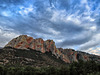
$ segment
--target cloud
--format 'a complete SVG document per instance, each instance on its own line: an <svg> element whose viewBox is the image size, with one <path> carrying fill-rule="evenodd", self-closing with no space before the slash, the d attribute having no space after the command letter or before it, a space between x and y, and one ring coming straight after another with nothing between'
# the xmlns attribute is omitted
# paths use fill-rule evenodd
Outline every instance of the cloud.
<svg viewBox="0 0 100 75"><path fill-rule="evenodd" d="M100 35L99 33L97 34L94 36L93 36L91 40L81 45L80 46L80 50L85 50L90 48L95 47L98 45L100 45L100 37L99 39Z"/></svg>
<svg viewBox="0 0 100 75"><path fill-rule="evenodd" d="M4 29L0 28L0 47L3 47L6 43L7 45L8 41L12 40L13 38L19 36L17 35L21 35L19 33L12 30L13 29L8 29L2 30ZM13 32L12 33L12 31L13 31Z"/></svg>
<svg viewBox="0 0 100 75"><path fill-rule="evenodd" d="M100 57L100 47L95 47L97 48L90 48L87 50L84 51L95 55L99 55Z"/></svg>
<svg viewBox="0 0 100 75"><path fill-rule="evenodd" d="M100 45L99 40L100 26L100 14L99 16L100 10L100 1L98 0L93 0L95 1L89 0L65 0L27 0L3 0L1 1L0 2L0 27L2 27L1 33L3 34L4 33L5 35L0 36L1 39L5 41L3 41L4 43L0 46L4 46L6 42L7 42L12 38L20 34L26 34L34 37L34 38L53 39L56 43L57 47L62 47L64 48L69 47L74 48L76 45L80 50L84 50L95 47L95 46ZM8 38L4 37L6 36L9 35L7 34L12 35L12 36ZM10 29L10 30L6 32L5 29L5 28Z"/></svg>

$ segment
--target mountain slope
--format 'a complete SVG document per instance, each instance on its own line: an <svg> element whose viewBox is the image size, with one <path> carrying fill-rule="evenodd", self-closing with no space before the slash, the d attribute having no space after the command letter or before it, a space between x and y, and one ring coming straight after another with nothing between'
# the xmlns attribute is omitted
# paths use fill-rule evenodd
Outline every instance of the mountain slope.
<svg viewBox="0 0 100 75"><path fill-rule="evenodd" d="M13 65L11 66L18 65L19 66L28 65L36 67L45 66L62 66L66 64L67 63L63 62L61 59L57 59L54 55L53 56L51 52L47 52L44 54L38 51L29 49L30 50L24 50L23 48L23 50L11 48L10 47L8 48L3 48L0 52L0 64L7 65Z"/></svg>
<svg viewBox="0 0 100 75"><path fill-rule="evenodd" d="M84 52L76 51L72 49L63 49L63 48L56 48L55 43L53 40L46 40L45 42L43 39L39 38L38 39L33 39L33 38L26 35L20 35L20 36L13 39L3 49L4 52L3 52L0 54L2 58L2 60L7 60L6 62L8 62L9 60L11 61L12 64L16 63L17 62L19 64L21 63L22 65L25 65L26 63L33 62L30 64L35 63L34 65L37 64L40 62L40 63L45 63L45 64L42 64L45 65L46 64L47 67L47 64L50 64L51 65L51 63L57 66L57 65L60 65L61 63L59 63L59 62L72 63L72 62L78 62L79 60L83 60L83 61L90 61L90 60L93 60L97 62L100 62L100 56L92 55L92 54L89 54ZM15 60L14 63L12 62L12 57ZM9 57L9 60L5 59L5 57L7 57L8 58ZM58 63L55 61L57 59L57 61L59 60L59 62ZM53 56L54 57L52 60L51 57ZM35 59L31 59L31 58L36 58L36 60ZM23 62L22 61L24 61L25 64L23 64ZM9 53L10 53L10 57L9 57ZM26 59L29 58L29 60ZM22 60L19 62L19 60ZM24 60L27 60L27 61L24 61ZM45 62L42 61L45 60ZM51 62L54 61L54 63ZM4 52L6 52L5 54ZM12 55L11 53L13 53ZM50 56L48 56L50 54ZM49 61L48 59L50 59ZM5 62L5 61L2 61ZM29 61L29 62L26 62ZM34 53L34 52L36 52ZM13 54L15 54L13 55ZM42 54L42 56L41 55ZM30 56L30 55L32 55ZM45 55L47 55L45 56ZM37 58L37 57L39 57ZM54 58L56 58L54 59ZM23 60L23 59L25 59ZM36 61L38 61L36 62ZM49 62L47 63L47 62ZM38 52L38 53L37 53ZM17 54L17 55L16 54ZM6 56L5 56L6 55ZM35 55L36 55L36 56ZM14 58L13 57L14 57ZM0 58L1 59L1 58ZM42 59L43 58L43 59ZM11 60L10 60L11 59ZM38 59L38 60L37 60ZM18 60L18 61L17 61ZM48 61L47 60L48 60ZM15 62L16 61L16 62ZM35 62L34 61L35 61ZM39 61L39 62L38 62ZM46 62L46 63L45 62ZM3 63L2 64L3 64ZM56 63L57 63L57 64ZM41 66L42 66L42 65Z"/></svg>

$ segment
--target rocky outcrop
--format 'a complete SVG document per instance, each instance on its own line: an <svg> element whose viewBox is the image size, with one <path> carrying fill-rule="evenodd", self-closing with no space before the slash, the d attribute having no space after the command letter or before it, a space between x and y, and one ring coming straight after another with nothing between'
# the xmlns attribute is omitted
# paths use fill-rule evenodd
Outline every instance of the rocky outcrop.
<svg viewBox="0 0 100 75"><path fill-rule="evenodd" d="M52 40L48 40L44 41L44 40L40 38L36 39L33 39L33 38L26 35L22 35L18 37L11 40L5 47L10 47L20 49L29 49L29 48L34 50L41 51L43 53L47 52L45 51L49 52L50 52L50 51L54 53L53 51L56 49L55 42Z"/></svg>
<svg viewBox="0 0 100 75"><path fill-rule="evenodd" d="M53 40L47 40L45 41L42 39L41 38L35 39L26 35L22 35L18 37L11 40L5 47L10 47L18 49L26 49L26 50L30 49L42 52L43 53L50 52L58 58L59 58L65 62L67 63L78 62L81 58L83 61L96 60L100 60L100 57L97 56L96 59L92 58L93 57L88 54L83 52L79 52L72 49L68 49L56 48L55 43Z"/></svg>

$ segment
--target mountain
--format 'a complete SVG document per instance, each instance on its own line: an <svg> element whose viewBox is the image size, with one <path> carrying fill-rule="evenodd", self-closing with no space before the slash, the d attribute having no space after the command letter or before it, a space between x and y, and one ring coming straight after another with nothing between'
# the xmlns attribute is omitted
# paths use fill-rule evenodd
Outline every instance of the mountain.
<svg viewBox="0 0 100 75"><path fill-rule="evenodd" d="M62 65L66 63L67 65L67 63L78 62L80 60L86 61L93 60L97 62L100 62L100 56L98 56L90 54L84 52L76 51L72 49L66 49L60 48L56 48L55 43L53 40L48 40L44 41L42 38L34 39L33 38L26 35L20 35L20 36L13 39L1 50L0 55L0 63L3 64L12 64L10 63L14 64L15 63L23 65L27 64L38 66L47 65L45 66L50 65L57 66L58 64L58 66L62 64Z"/></svg>

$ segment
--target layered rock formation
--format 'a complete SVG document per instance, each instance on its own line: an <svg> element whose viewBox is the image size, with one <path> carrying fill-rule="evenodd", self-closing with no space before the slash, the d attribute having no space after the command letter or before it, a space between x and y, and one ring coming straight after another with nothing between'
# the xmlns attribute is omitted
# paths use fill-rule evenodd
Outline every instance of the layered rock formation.
<svg viewBox="0 0 100 75"><path fill-rule="evenodd" d="M44 41L44 40L40 38L36 39L33 39L33 38L26 35L22 35L18 37L11 40L5 47L10 47L18 49L30 49L42 52L42 53L49 52L50 52L58 58L59 58L65 62L68 63L72 63L73 61L77 62L81 59L84 61L95 60L96 61L100 61L100 57L98 56L92 55L82 52L78 52L72 49L68 49L56 48L55 43L53 40L48 40Z"/></svg>

